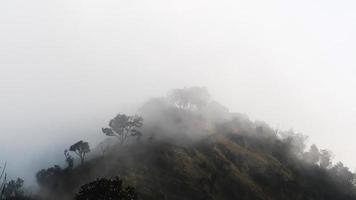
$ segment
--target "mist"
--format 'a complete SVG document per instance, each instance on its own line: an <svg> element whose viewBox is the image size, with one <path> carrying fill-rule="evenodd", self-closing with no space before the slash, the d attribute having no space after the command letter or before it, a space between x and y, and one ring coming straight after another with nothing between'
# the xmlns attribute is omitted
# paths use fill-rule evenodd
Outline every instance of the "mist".
<svg viewBox="0 0 356 200"><path fill-rule="evenodd" d="M356 95L352 92L356 85L354 77L356 60L353 55L355 51L355 3L351 1L341 1L336 4L331 1L300 1L296 2L264 1L166 1L74 1L15 0L0 2L0 141L0 160L8 163L9 176L19 176L31 181L38 169L63 161L63 150L77 140L85 139L94 145L104 137L100 130L117 112L134 113L148 99L165 95L170 89L188 86L206 86L213 97L234 112L247 114L251 119L265 121L275 128L287 129L292 128L309 136L310 142L332 150L338 158L352 168L356 168L354 137L356 117Z"/></svg>

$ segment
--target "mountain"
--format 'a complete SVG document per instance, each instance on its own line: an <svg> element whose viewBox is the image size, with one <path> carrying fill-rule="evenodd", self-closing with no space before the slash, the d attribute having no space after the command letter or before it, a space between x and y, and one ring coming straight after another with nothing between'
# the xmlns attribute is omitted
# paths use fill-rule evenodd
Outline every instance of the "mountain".
<svg viewBox="0 0 356 200"><path fill-rule="evenodd" d="M315 145L306 151L305 136L289 131L279 131L271 128L263 122L253 122L243 115L229 113L227 109L213 101L208 100L204 90L200 88L188 88L178 91L184 94L174 95L174 101L170 98L152 100L143 106L140 112L144 120L144 125L140 130L143 136L139 141L133 138L126 143L114 142L118 138L112 137L106 150L100 153L100 148L96 148L96 156L76 167L63 169L57 166L41 171L37 174L40 187L40 194L45 199L73 199L80 186L98 178L119 176L128 185L135 187L140 199L145 200L261 200L347 200L356 199L356 192L354 184L354 175L341 163L332 166L330 153L325 150L319 150ZM115 131L115 122L111 121L109 126Z"/></svg>

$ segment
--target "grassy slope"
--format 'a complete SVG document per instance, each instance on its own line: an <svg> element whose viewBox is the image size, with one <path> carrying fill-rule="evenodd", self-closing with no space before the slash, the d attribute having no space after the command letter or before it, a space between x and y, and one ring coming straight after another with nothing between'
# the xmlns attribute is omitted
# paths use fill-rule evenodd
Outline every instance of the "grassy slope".
<svg viewBox="0 0 356 200"><path fill-rule="evenodd" d="M267 199L327 199L326 195L320 196L319 192L324 189L314 185L309 186L312 192L308 193L303 184L308 178L301 175L288 165L282 163L268 152L261 151L257 148L249 148L245 146L237 139L228 135L211 135L200 141L189 144L180 144L160 141L152 143L131 145L123 147L115 147L103 157L97 158L89 161L84 165L67 172L58 179L57 192L53 197L62 199L64 194L74 194L81 184L86 183L98 177L111 177L117 175L123 178L125 182L136 187L142 199L149 200L167 199L172 200L200 200L254 199L258 200Z"/></svg>

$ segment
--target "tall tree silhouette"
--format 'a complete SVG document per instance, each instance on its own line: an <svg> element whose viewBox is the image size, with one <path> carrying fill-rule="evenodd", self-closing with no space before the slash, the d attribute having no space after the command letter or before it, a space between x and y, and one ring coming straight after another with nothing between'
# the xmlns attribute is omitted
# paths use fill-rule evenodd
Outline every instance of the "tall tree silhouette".
<svg viewBox="0 0 356 200"><path fill-rule="evenodd" d="M84 163L86 154L90 152L90 148L88 142L83 142L82 140L70 146L69 150L75 152L80 158L82 166Z"/></svg>
<svg viewBox="0 0 356 200"><path fill-rule="evenodd" d="M143 126L143 118L140 116L135 115L133 116L128 116L124 114L118 114L114 119L110 120L109 124L109 128L102 128L102 131L105 135L110 136L115 136L118 138L121 145L126 143L125 142L129 139L130 136L134 136L138 138L139 139L142 135L142 133L137 129Z"/></svg>

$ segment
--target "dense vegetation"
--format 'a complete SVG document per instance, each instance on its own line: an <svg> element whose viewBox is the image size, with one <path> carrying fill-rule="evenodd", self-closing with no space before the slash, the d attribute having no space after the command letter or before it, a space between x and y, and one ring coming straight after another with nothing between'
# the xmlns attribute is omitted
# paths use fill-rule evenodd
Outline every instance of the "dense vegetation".
<svg viewBox="0 0 356 200"><path fill-rule="evenodd" d="M153 99L147 102L139 111L140 116L119 114L111 120L106 128L102 128L102 132L109 137L95 149L90 149L89 144L83 141L77 142L64 151L67 167L54 166L39 171L36 176L40 189L36 198L47 199L102 199L183 200L231 200L236 199L289 200L347 200L356 199L355 176L340 162L332 165L332 152L313 145L307 148L305 136L298 133L273 129L263 122L253 122L243 115L229 112L226 108L212 100L205 89L196 87L174 90L167 97ZM4 200L17 196L25 196L21 192L22 182L7 182L3 187L11 191ZM78 155L79 162L72 157L71 151ZM92 159L85 159L88 153L92 154Z"/></svg>
<svg viewBox="0 0 356 200"><path fill-rule="evenodd" d="M108 179L102 178L81 186L80 190L76 196L75 195L75 200L107 200L111 199L130 200L137 200L137 195L134 188L130 187L123 188L123 183L121 179L117 177L113 178L115 179Z"/></svg>

